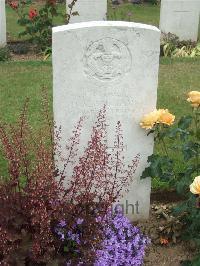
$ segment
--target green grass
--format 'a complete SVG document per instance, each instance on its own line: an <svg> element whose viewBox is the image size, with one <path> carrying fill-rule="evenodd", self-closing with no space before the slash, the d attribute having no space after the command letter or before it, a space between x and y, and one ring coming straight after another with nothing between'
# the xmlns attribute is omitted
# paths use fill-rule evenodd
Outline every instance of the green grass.
<svg viewBox="0 0 200 266"><path fill-rule="evenodd" d="M41 92L43 87L47 86L51 102L52 103L52 69L51 62L30 61L18 62L11 62L0 63L0 118L7 122L12 123L17 119L24 102L27 97L30 99L29 112L30 124L37 129L41 124ZM189 90L200 90L200 58L196 59L170 59L162 58L160 63L158 93L158 108L168 108L171 112L175 114L177 119L184 114L187 114L192 111L189 104L186 100L186 95ZM165 188L169 185L158 180L153 180L153 188ZM0 168L5 170L5 165L1 159L0 162ZM178 167L181 166L181 159L178 162ZM175 153L173 158L177 159L177 155ZM155 150L159 151L158 146ZM52 104L51 105L51 111L52 109Z"/></svg>
<svg viewBox="0 0 200 266"><path fill-rule="evenodd" d="M117 5L113 6L110 0L108 6L108 11L107 16L108 20L115 20L130 21L153 25L159 27L160 11L160 5L154 5L147 3L140 5L134 5L130 3L125 4L121 5ZM17 23L18 17L15 11L13 10L7 5L6 7L7 25L8 41L14 41L19 40L19 32L23 31L23 27L19 26ZM58 11L64 15L66 11L66 4L58 4ZM55 25L62 25L64 22L63 18L59 16L55 18ZM31 7L38 8L40 4L32 4ZM28 37L22 37L21 39L22 41ZM199 28L199 39L200 37L200 26ZM28 6L27 11L29 10L30 6Z"/></svg>
<svg viewBox="0 0 200 266"><path fill-rule="evenodd" d="M117 6L113 6L109 3L108 10L108 19L111 20L115 20L130 21L142 23L147 24L154 25L158 27L159 25L160 10L160 6L158 5L154 5L146 3L147 4L139 5L134 5L130 3L126 4L125 4Z"/></svg>
<svg viewBox="0 0 200 266"><path fill-rule="evenodd" d="M14 62L0 63L0 117L7 122L13 123L17 119L26 97L30 98L29 112L30 122L33 127L37 129L41 123L41 115L40 111L41 99L41 88L45 86L48 88L50 98L52 103L52 67L50 62L28 61L30 62ZM162 58L160 63L158 93L158 102L157 106L160 108L168 108L171 112L175 114L177 118L192 111L186 100L186 95L189 90L200 90L200 59L176 59ZM138 22L159 26L159 21L160 7L149 4L139 5L126 4L113 7L110 3L108 6L108 20L122 20ZM9 36L9 40L19 40L18 34L24 29L17 24L17 15L11 8L7 6L7 31ZM158 180L153 180L153 188L165 188L169 185ZM59 25L63 24L62 18L55 18L55 25ZM59 12L65 13L65 5L59 5ZM2 160L0 160L0 167L6 167ZM177 165L181 167L181 159L179 158ZM156 152L161 150L156 146ZM178 157L175 153L174 157Z"/></svg>
<svg viewBox="0 0 200 266"><path fill-rule="evenodd" d="M184 114L186 114L191 111L190 106L186 100L187 92L191 90L200 90L200 58L178 58L174 59L166 58L161 58L160 63L159 77L158 92L158 101L157 106L160 108L167 108L177 116L177 119Z"/></svg>
<svg viewBox="0 0 200 266"><path fill-rule="evenodd" d="M30 97L31 121L35 126L37 123L37 117L39 116L39 112L38 108L40 103L41 96L40 92L42 87L48 87L51 98L52 92L52 69L51 62L33 61L11 62L0 63L0 116L4 118L7 122L13 122L16 118L19 111L23 104L25 97ZM191 111L190 107L186 100L186 93L190 90L200 90L200 58L194 59L174 59L162 58L160 63L158 93L158 108L167 108L178 117Z"/></svg>
<svg viewBox="0 0 200 266"><path fill-rule="evenodd" d="M122 5L113 7L110 3L108 6L108 19L111 20L122 20L138 22L149 24L157 26L159 25L159 18L160 8L161 7L150 4L139 5L127 4ZM7 26L8 40L10 41L14 41L19 40L19 34L22 30L23 32L23 27L19 26L17 23L18 17L15 11L13 10L7 5L6 10L7 22ZM58 11L62 13L63 14L65 14L66 10L66 5L64 4L59 4L58 7ZM63 23L63 18L59 16L55 18L55 25L62 25ZM40 6L37 4L32 4L31 7L37 8ZM27 12L30 8L30 5L26 8ZM26 38L26 37L22 37L21 40L27 39Z"/></svg>
<svg viewBox="0 0 200 266"><path fill-rule="evenodd" d="M23 36L24 37L19 38L19 33L23 31L24 29L22 26L18 25L17 20L18 20L18 16L14 10L9 6L7 4L6 8L6 12L7 28L8 40L11 41L24 40L28 38ZM62 13L64 15L66 12L66 5L64 4L59 4L58 7L58 12ZM61 25L64 23L64 19L60 16L56 17L55 18L55 22L54 20L55 25ZM30 8L35 8L40 9L38 8L42 5L36 4L31 4L33 5L28 5L25 10L28 12Z"/></svg>
<svg viewBox="0 0 200 266"><path fill-rule="evenodd" d="M51 63L49 62L29 61L31 62L9 62L0 64L0 117L7 122L15 122L23 106L23 104L26 98L30 98L30 104L29 108L30 120L31 125L35 127L39 126L41 119L40 113L41 97L41 92L43 87L47 87L49 89L49 93L51 100L52 92L52 78Z"/></svg>

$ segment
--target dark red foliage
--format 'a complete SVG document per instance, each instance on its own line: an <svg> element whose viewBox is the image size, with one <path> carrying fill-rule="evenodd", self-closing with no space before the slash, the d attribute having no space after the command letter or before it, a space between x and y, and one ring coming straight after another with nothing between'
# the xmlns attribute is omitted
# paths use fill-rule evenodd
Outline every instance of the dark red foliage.
<svg viewBox="0 0 200 266"><path fill-rule="evenodd" d="M113 151L109 154L106 138L107 131L105 107L100 111L96 123L93 128L90 141L82 157L77 160L80 137L83 121L82 117L74 130L72 136L66 146L67 157L63 158L60 149L60 130L53 126L47 110L45 112L47 124L37 135L28 125L26 115L28 109L26 103L24 109L16 126L10 126L0 123L0 142L8 167L8 176L1 177L0 188L0 264L17 265L35 265L54 261L62 256L61 244L54 232L55 225L61 220L66 220L69 230L77 217L84 219L85 227L80 247L82 260L89 265L93 258L92 247L99 244L102 238L96 218L99 214L104 215L111 206L127 187L134 173L139 161L139 156L135 157L132 164L126 168L123 161L123 140L120 121L116 127L116 137L114 144ZM56 169L57 160L62 160L64 164L64 169ZM68 176L68 167L73 167L73 173L71 177Z"/></svg>

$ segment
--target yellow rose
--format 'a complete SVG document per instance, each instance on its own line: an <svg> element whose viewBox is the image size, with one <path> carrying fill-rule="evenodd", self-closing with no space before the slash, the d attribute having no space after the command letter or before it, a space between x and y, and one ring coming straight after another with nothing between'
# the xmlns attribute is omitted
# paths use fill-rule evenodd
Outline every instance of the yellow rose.
<svg viewBox="0 0 200 266"><path fill-rule="evenodd" d="M188 93L188 97L187 101L190 102L193 107L199 107L200 103L200 92L198 91L192 91Z"/></svg>
<svg viewBox="0 0 200 266"><path fill-rule="evenodd" d="M175 116L171 114L168 110L169 109L160 109L158 110L159 114L158 122L161 123L165 124L170 126L171 125L174 123L175 117Z"/></svg>
<svg viewBox="0 0 200 266"><path fill-rule="evenodd" d="M154 125L158 122L159 114L158 110L153 110L155 111L151 112L143 117L140 124L141 127L148 130L148 129L152 129Z"/></svg>
<svg viewBox="0 0 200 266"><path fill-rule="evenodd" d="M169 109L159 109L157 110L153 110L155 111L151 112L143 117L140 124L141 127L147 129L151 129L153 128L155 124L161 123L164 124L169 125L169 126L173 124L175 119L175 116L171 114L168 110Z"/></svg>
<svg viewBox="0 0 200 266"><path fill-rule="evenodd" d="M195 177L195 178L193 182L190 186L190 191L194 194L199 194L200 196L200 176L199 176Z"/></svg>

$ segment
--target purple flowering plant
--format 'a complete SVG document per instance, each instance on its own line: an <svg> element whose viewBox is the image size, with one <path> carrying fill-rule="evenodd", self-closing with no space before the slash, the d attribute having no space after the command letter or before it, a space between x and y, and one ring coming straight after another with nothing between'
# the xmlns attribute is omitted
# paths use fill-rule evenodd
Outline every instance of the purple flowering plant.
<svg viewBox="0 0 200 266"><path fill-rule="evenodd" d="M55 228L55 233L60 241L61 241L60 250L63 255L71 255L76 256L80 255L81 251L79 248L79 246L81 243L82 234L83 230L83 224L84 220L82 218L78 218L73 224L72 227L70 223L70 229L69 226L65 220L61 220L57 225Z"/></svg>
<svg viewBox="0 0 200 266"><path fill-rule="evenodd" d="M104 239L102 243L101 248L96 251L96 260L94 264L95 266L116 265L122 266L129 265L140 266L143 262L145 251L145 249L150 242L150 239L143 235L138 227L132 225L128 218L123 215L122 210L118 209L115 213L109 212L104 223L103 229L104 235Z"/></svg>
<svg viewBox="0 0 200 266"><path fill-rule="evenodd" d="M28 124L27 115L28 102L26 102L18 122L14 125L7 125L0 121L0 149L8 166L7 173L0 178L0 265L23 265L27 262L31 265L63 265L67 264L78 265L80 261L85 265L98 265L109 264L119 252L116 247L114 251L110 250L109 241L119 238L119 242L111 242L118 247L125 240L121 240L118 235L109 236L111 227L113 233L122 235L124 228L124 223L117 229L114 216L109 222L109 210L115 201L128 190L129 185L133 178L141 157L138 153L129 165L124 162L122 125L119 120L116 125L112 151L109 149L107 140L106 105L101 109L92 130L90 139L81 157L78 152L83 123L83 117L79 120L72 133L72 137L66 143L64 156L61 151L60 134L61 129L56 127L48 112L48 99L44 96L43 103L44 124L37 134ZM141 251L140 240L135 249L136 254ZM68 167L73 168L73 173L69 175ZM58 156L61 163L57 169ZM138 232L137 239L141 239Z"/></svg>
<svg viewBox="0 0 200 266"><path fill-rule="evenodd" d="M150 239L142 234L139 228L132 225L128 218L123 215L122 211L119 207L115 212L109 211L106 216L97 216L96 221L101 229L103 237L101 242L98 248L93 250L96 256L93 266L110 266L114 265L119 266L131 265L138 266L142 265L145 253L145 249L150 243ZM72 230L67 230L67 225L65 221L60 221L56 228L56 233L58 237L63 244L63 249L66 254L70 252L72 256L72 254L78 256L82 252L79 250L79 246L81 243L82 235L84 228L84 219L78 218L75 222ZM66 261L67 265L72 265L70 261ZM77 265L81 264L81 261L77 261Z"/></svg>

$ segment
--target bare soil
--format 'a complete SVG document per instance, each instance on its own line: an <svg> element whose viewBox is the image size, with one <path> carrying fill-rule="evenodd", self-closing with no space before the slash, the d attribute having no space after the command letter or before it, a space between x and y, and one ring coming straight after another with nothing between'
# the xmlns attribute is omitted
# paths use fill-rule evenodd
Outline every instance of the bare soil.
<svg viewBox="0 0 200 266"><path fill-rule="evenodd" d="M11 61L23 61L38 60L42 60L44 59L44 55L40 52L41 53L37 52L36 46L26 41L17 41L13 42L8 42L8 46L10 51Z"/></svg>
<svg viewBox="0 0 200 266"><path fill-rule="evenodd" d="M178 197L175 196L175 202L166 203L166 201L162 202L158 201L153 201L151 205L150 217L151 218L147 221L140 222L136 225L139 226L143 232L151 238L151 244L146 252L146 258L145 256L144 266L181 266L183 261L189 260L193 259L197 252L196 246L192 241L186 242L181 239L183 227L180 222L177 218L173 217L172 213L172 209L177 203ZM167 198L170 199L170 197Z"/></svg>
<svg viewBox="0 0 200 266"><path fill-rule="evenodd" d="M165 246L160 246L152 245L149 249L146 256L144 266L180 266L183 261L187 260L191 260L194 256L194 252L191 252L188 248L184 243L180 243L180 244Z"/></svg>
<svg viewBox="0 0 200 266"><path fill-rule="evenodd" d="M26 61L39 60L43 60L43 56L40 54L34 54L30 53L19 55L12 53L11 54L11 61Z"/></svg>

